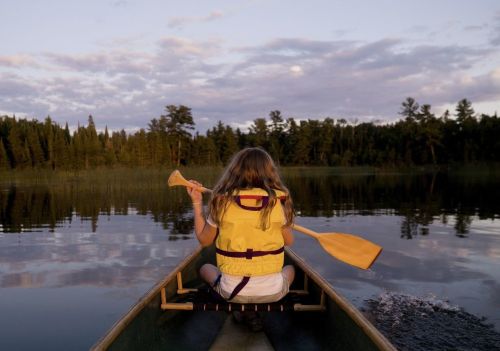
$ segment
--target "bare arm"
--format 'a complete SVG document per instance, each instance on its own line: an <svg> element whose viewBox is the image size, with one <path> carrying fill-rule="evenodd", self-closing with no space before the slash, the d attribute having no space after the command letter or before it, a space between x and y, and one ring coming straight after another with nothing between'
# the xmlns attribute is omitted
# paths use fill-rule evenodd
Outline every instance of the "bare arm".
<svg viewBox="0 0 500 351"><path fill-rule="evenodd" d="M211 245L214 241L216 236L217 228L212 226L206 222L203 212L203 208L201 203L199 204L193 204L194 215L195 223L195 232L198 240L202 246L207 246Z"/></svg>
<svg viewBox="0 0 500 351"><path fill-rule="evenodd" d="M284 244L287 246L291 246L294 242L294 238L293 233L291 227L285 226L283 226L282 229L282 233L284 241Z"/></svg>
<svg viewBox="0 0 500 351"><path fill-rule="evenodd" d="M195 233L198 240L202 246L208 246L212 244L215 239L217 230L215 227L213 227L206 222L203 211L202 198L202 193L198 191L193 188L186 188L188 193L191 197L193 206L194 216ZM192 180L189 180L193 183L199 186L202 186L202 184Z"/></svg>

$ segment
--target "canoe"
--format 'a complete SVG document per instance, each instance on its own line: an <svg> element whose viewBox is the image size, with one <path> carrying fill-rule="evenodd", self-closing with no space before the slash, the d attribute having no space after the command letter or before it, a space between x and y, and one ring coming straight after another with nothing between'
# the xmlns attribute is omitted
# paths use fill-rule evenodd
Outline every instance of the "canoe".
<svg viewBox="0 0 500 351"><path fill-rule="evenodd" d="M197 273L202 264L215 261L214 249L199 247L182 261L179 265L147 293L93 346L91 350L235 350L239 349L314 350L397 350L394 346L351 304L335 290L301 258L288 247L285 251L285 263L294 265L296 269L296 276L289 295L280 302L272 304L242 305L215 301L198 301L196 296L201 296L206 290ZM236 323L229 310L246 309L261 311L264 327L263 332L253 332L244 326Z"/></svg>

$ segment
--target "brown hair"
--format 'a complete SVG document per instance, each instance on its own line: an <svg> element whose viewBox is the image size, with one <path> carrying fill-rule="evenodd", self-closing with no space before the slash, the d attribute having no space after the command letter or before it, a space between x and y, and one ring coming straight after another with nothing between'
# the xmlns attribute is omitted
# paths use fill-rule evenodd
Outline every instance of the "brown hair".
<svg viewBox="0 0 500 351"><path fill-rule="evenodd" d="M210 216L219 227L225 212L230 202L235 191L242 189L256 188L260 188L268 192L269 200L267 204L261 212L261 218L260 227L264 230L270 226L269 220L270 214L277 201L276 190L282 191L286 194L283 206L286 221L285 225L289 226L293 223L294 213L292 200L288 190L284 185L279 174L278 170L269 154L263 148L245 148L234 155L213 190L209 205L209 212Z"/></svg>

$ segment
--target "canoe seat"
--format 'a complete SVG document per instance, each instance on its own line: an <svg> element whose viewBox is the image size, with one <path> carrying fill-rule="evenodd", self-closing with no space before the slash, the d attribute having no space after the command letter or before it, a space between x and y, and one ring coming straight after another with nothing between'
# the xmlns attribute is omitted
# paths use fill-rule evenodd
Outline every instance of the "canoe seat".
<svg viewBox="0 0 500 351"><path fill-rule="evenodd" d="M283 298L277 302L269 303L258 303L260 304L251 303L245 304L229 302L216 297L208 287L196 289L186 289L182 287L182 278L179 272L177 279L178 285L177 295L172 300L167 302L165 288L161 290L161 309L166 310L212 311L222 311L226 312L241 311L274 312L297 311L325 311L325 292L321 293L320 301L313 301L307 290L292 290Z"/></svg>

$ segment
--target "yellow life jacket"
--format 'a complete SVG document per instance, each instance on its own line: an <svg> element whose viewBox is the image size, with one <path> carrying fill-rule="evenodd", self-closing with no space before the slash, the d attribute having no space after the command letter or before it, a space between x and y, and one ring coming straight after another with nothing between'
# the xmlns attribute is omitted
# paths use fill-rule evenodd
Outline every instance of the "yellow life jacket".
<svg viewBox="0 0 500 351"><path fill-rule="evenodd" d="M260 223L262 210L269 200L267 192L259 187L246 190L239 190L234 195L223 215L216 240L217 264L222 273L248 277L280 272L284 263L284 242L282 234L282 227L285 221L284 212L280 200L284 200L286 193L275 189L277 200L270 214L269 227L265 230L261 229Z"/></svg>

